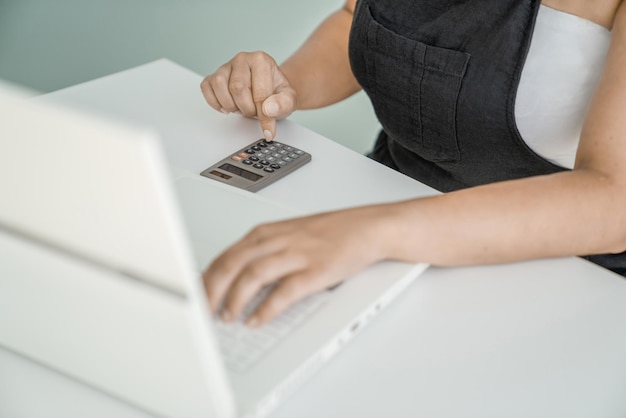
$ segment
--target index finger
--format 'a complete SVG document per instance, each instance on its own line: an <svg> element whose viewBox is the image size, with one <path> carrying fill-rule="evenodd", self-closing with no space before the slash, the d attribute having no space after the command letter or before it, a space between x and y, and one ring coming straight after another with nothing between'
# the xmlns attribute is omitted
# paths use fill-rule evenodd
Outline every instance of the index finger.
<svg viewBox="0 0 626 418"><path fill-rule="evenodd" d="M246 319L246 325L252 328L260 327L270 321L296 303L319 290L315 283L314 277L314 273L310 271L298 271L282 279L265 299L261 303L251 315Z"/></svg>
<svg viewBox="0 0 626 418"><path fill-rule="evenodd" d="M217 313L221 306L225 296L228 292L233 282L245 268L259 258L267 256L284 248L285 244L282 240L274 238L273 234L269 234L270 239L266 239L265 229L258 227L217 257L207 268L202 275L210 306L213 313Z"/></svg>
<svg viewBox="0 0 626 418"><path fill-rule="evenodd" d="M246 242L240 241L218 256L203 272L202 276L212 313L217 313L221 307L224 297L227 293L233 281L244 267L257 257L257 249L252 246L246 246Z"/></svg>
<svg viewBox="0 0 626 418"><path fill-rule="evenodd" d="M274 69L271 63L264 59L260 59L255 65L251 66L251 87L253 100L255 104L257 116L259 120L263 134L266 140L270 141L274 139L276 127L276 119L265 115L262 108L263 103L267 98L273 94L274 90L272 73Z"/></svg>

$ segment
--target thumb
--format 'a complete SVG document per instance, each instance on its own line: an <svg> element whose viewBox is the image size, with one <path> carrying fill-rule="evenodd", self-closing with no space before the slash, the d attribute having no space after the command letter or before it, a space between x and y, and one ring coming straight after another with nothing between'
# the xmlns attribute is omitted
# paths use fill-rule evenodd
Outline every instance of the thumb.
<svg viewBox="0 0 626 418"><path fill-rule="evenodd" d="M272 140L275 136L276 119L283 119L289 116L294 111L296 107L295 92L291 89L286 89L270 96L262 102L261 111L260 113L257 107L257 114L261 123L261 127L264 132L264 136L268 139L265 131L267 130L271 134Z"/></svg>

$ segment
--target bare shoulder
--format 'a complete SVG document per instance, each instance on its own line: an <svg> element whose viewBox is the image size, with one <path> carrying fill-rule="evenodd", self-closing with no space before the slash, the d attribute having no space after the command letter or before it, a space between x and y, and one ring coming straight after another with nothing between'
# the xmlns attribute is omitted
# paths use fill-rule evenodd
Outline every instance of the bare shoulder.
<svg viewBox="0 0 626 418"><path fill-rule="evenodd" d="M607 21L609 23L608 28L612 30L618 22L618 18L624 21L624 14L626 10L626 0L606 0L606 5L605 9L606 11L604 14ZM623 27L623 22L621 24Z"/></svg>
<svg viewBox="0 0 626 418"><path fill-rule="evenodd" d="M626 0L616 2L612 21L611 42L604 68L586 117L579 144L576 167L594 167L602 170L614 179L619 178L620 184L626 184L626 166L623 162L626 155L626 121L623 117L623 110L626 106L626 73L624 69L626 65Z"/></svg>
<svg viewBox="0 0 626 418"><path fill-rule="evenodd" d="M345 5L344 3L343 9L347 11L351 14L353 14L355 9L357 0L346 0Z"/></svg>
<svg viewBox="0 0 626 418"><path fill-rule="evenodd" d="M623 34L626 29L626 0L619 0L616 10L615 16L613 24L613 30L617 30Z"/></svg>

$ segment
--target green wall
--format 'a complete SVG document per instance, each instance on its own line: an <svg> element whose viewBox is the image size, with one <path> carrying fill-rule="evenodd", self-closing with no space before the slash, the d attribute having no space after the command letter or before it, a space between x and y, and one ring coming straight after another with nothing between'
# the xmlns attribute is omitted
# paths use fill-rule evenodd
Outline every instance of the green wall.
<svg viewBox="0 0 626 418"><path fill-rule="evenodd" d="M342 5L342 0L299 1L295 0L101 0L0 0L0 78L43 92L49 92L164 57L168 58L200 74L208 74L239 51L266 50L280 62L298 47L323 18ZM362 92L346 101L325 109L298 112L290 118L361 153L369 149L378 128L368 100Z"/></svg>

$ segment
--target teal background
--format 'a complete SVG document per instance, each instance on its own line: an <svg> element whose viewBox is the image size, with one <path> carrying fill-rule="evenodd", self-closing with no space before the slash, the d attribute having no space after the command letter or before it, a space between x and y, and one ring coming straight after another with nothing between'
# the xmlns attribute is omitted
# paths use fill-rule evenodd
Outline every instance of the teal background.
<svg viewBox="0 0 626 418"><path fill-rule="evenodd" d="M280 62L287 58L328 14L342 6L342 0L320 0L308 1L286 0L89 0L0 0L0 78L42 92L49 92L165 57L203 75L209 74L239 51L265 50ZM362 92L345 101L324 109L296 112L291 119L357 151L364 152L369 149L379 127L367 98Z"/></svg>

